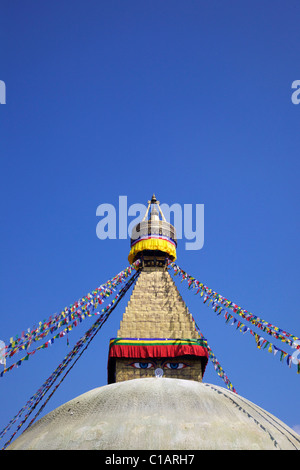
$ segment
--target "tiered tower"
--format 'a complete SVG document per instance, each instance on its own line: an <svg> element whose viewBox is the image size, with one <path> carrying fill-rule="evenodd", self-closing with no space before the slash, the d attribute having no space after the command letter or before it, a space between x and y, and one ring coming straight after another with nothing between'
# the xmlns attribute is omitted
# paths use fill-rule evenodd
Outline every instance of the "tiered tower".
<svg viewBox="0 0 300 470"><path fill-rule="evenodd" d="M201 382L208 357L207 349L196 331L194 321L167 269L168 262L176 259L176 248L177 244L175 228L166 221L154 194L148 205L143 221L135 226L132 233L130 254L128 258L131 263L139 260L140 274L126 309L116 338L111 340L109 353L108 382L110 383L139 378L158 376L187 379Z"/></svg>

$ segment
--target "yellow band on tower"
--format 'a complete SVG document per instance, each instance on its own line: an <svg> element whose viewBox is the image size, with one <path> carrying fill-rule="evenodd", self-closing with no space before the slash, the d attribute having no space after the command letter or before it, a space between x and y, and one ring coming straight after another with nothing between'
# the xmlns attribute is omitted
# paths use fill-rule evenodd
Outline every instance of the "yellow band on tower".
<svg viewBox="0 0 300 470"><path fill-rule="evenodd" d="M165 239L155 238L150 238L148 239L140 240L132 246L129 254L128 259L129 263L132 264L136 255L140 252L146 250L156 251L157 250L167 253L174 262L176 259L176 249L175 244L170 241Z"/></svg>

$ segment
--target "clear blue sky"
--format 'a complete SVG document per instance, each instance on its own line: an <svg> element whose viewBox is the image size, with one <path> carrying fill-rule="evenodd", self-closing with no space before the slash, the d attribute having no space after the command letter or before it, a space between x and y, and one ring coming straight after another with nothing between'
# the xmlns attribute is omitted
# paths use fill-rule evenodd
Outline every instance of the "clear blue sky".
<svg viewBox="0 0 300 470"><path fill-rule="evenodd" d="M299 188L300 106L291 102L291 83L299 78L300 31L299 26L300 5L298 1L194 1L41 1L2 1L0 20L0 79L6 83L6 104L0 106L1 275L0 339L6 341L65 307L128 266L129 240L99 240L96 235L96 209L102 202L117 205L120 194L128 196L128 205L147 202L154 191L162 203L205 204L205 244L200 251L186 251L183 242L178 245L178 265L219 293L260 317L300 337L299 305ZM243 335L228 325L181 284L180 291L205 336L239 394L269 411L292 427L300 425L299 396L300 376L268 352L257 349L251 335ZM88 320L69 335L70 347L64 338L5 375L1 380L0 426L1 430L37 390L93 322ZM115 337L128 297L122 302L48 404L46 412L90 389L106 384L106 369L109 338ZM210 364L204 381L224 386Z"/></svg>

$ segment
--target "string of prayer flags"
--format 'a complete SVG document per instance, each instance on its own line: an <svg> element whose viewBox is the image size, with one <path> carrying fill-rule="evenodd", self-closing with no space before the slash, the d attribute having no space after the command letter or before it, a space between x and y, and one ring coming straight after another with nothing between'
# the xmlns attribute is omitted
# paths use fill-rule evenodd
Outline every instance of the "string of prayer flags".
<svg viewBox="0 0 300 470"><path fill-rule="evenodd" d="M11 338L9 342L5 347L4 358L9 358L13 356L17 353L28 349L32 343L36 342L45 338L48 334L52 334L63 326L76 319L79 321L87 316L92 316L94 310L108 298L115 290L122 283L136 270L138 263L133 263L132 265L126 268L104 284L102 284L93 291L87 294L72 304L68 307L66 307L58 314L51 315L47 320L40 321L37 327L29 328L25 334L24 330L21 334Z"/></svg>
<svg viewBox="0 0 300 470"><path fill-rule="evenodd" d="M197 295L200 291L202 296L204 296L205 303L209 298L211 302L215 300L223 306L232 310L245 319L269 334L273 335L275 338L287 343L292 346L294 342L300 342L300 338L287 332L256 316L220 295L193 277L187 274L186 272L173 262L168 264L174 271L174 275L181 275L182 281L187 280L190 289L193 288L197 288Z"/></svg>
<svg viewBox="0 0 300 470"><path fill-rule="evenodd" d="M111 313L116 307L118 303L124 296L128 290L136 280L140 272L136 271L133 275L120 290L118 298L105 313L105 315L100 316L95 322L75 345L72 350L68 353L64 359L38 390L19 411L3 430L0 433L0 440L6 434L22 415L26 412L24 418L18 425L16 430L5 444L2 449L3 450L9 445L16 434L26 421L30 415L53 385L57 379L77 355L80 351L80 355L81 355L101 328ZM29 425L30 426L49 400L59 385L78 359L78 356L75 361L71 366L59 383L52 392L36 415L34 419L32 419Z"/></svg>
<svg viewBox="0 0 300 470"><path fill-rule="evenodd" d="M3 370L0 374L0 378L2 378L4 374L10 371L14 368L16 368L22 365L23 361L27 360L39 350L47 348L53 344L55 340L63 337L74 328L80 324L86 317L85 315L80 315L78 319L76 319L70 324L46 342L39 346L35 349L29 352L27 351L26 355L16 362ZM104 308L100 311L93 312L93 315L100 315L100 320L103 318L105 313L110 310L110 309L120 296L121 295L121 291L116 294L114 299ZM90 311L86 316L93 316ZM97 306L95 304L95 309Z"/></svg>
<svg viewBox="0 0 300 470"><path fill-rule="evenodd" d="M207 340L205 338L199 328L193 317L194 325L195 323L195 328L201 338L205 343L206 347L208 351L210 361L213 363L213 366L219 377L222 378L228 389L237 394L236 390L229 379L224 370L217 359L215 355L208 344Z"/></svg>
<svg viewBox="0 0 300 470"><path fill-rule="evenodd" d="M244 334L248 331L255 338L258 349L265 349L269 352L275 354L280 351L280 360L287 358L286 362L290 368L292 363L297 364L297 373L300 374L300 359L278 348L263 337L254 332L251 328L247 326L226 310L227 308L239 315L244 319L262 330L268 334L296 349L300 350L300 339L296 336L291 334L252 314L241 308L232 302L226 299L191 276L174 263L168 265L174 269L174 275L181 275L181 282L187 280L189 289L197 289L196 296L200 291L200 296L203 297L203 302L209 306L219 315L224 314L225 322L231 326L235 325L240 332Z"/></svg>

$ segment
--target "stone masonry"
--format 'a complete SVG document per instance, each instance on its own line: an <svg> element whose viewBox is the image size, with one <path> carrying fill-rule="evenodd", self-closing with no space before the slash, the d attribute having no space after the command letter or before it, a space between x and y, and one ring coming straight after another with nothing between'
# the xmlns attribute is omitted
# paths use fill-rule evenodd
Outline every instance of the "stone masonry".
<svg viewBox="0 0 300 470"><path fill-rule="evenodd" d="M117 334L118 338L139 338L198 339L199 336L195 329L195 325L192 316L189 312L174 282L166 268L156 266L143 268L138 278L130 299L126 308ZM134 367L134 360L123 358L116 359L116 382L138 378L154 377L154 367L161 367L164 363L164 377L188 379L202 382L203 373L201 357L182 356L175 358L160 358L152 362L156 364L152 367L149 363L149 368L143 369ZM169 363L177 361L182 364L180 369L171 369Z"/></svg>
<svg viewBox="0 0 300 470"><path fill-rule="evenodd" d="M117 337L146 338L186 338L195 339L200 337L195 329L195 324L174 282L169 273L165 268L151 267L144 267L138 279L120 324Z"/></svg>

